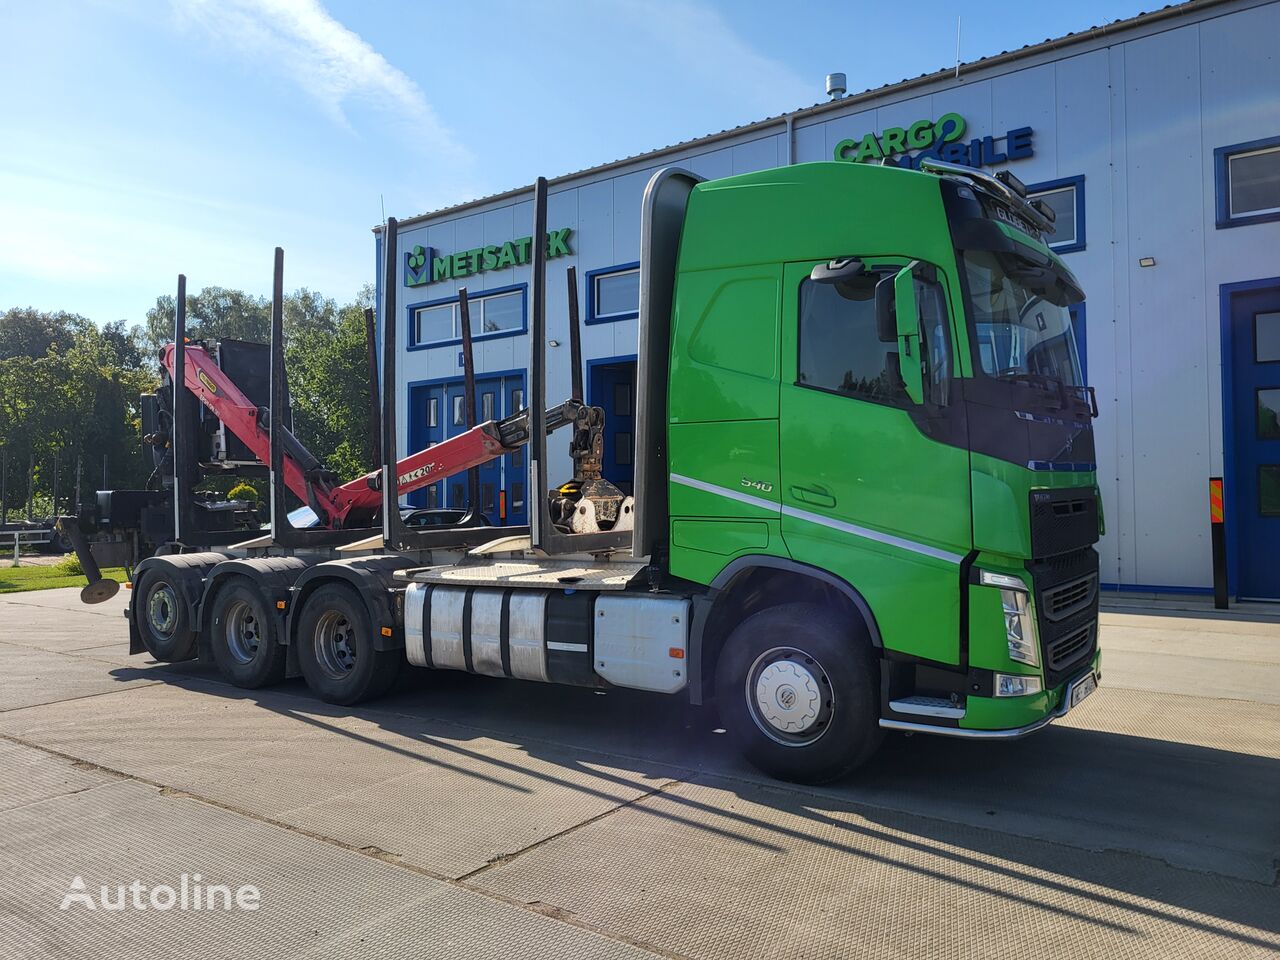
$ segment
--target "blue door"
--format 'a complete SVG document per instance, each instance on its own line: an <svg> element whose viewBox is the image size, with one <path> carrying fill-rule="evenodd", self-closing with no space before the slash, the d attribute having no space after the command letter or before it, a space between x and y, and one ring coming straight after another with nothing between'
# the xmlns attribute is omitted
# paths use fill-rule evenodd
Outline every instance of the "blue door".
<svg viewBox="0 0 1280 960"><path fill-rule="evenodd" d="M1231 430L1232 450L1228 478L1233 493L1227 506L1235 539L1236 591L1241 598L1280 599L1280 285L1234 293L1230 300L1231 382Z"/></svg>
<svg viewBox="0 0 1280 960"><path fill-rule="evenodd" d="M413 387L410 392L410 449L416 451L466 432L463 382L459 380ZM479 467L480 511L492 525L520 525L527 522L525 491L527 485L525 452L521 449ZM503 419L524 407L524 376L516 375L478 378L476 384L476 415L478 423ZM468 504L468 475L463 472L408 495L409 504L419 507L465 508Z"/></svg>
<svg viewBox="0 0 1280 960"><path fill-rule="evenodd" d="M440 442L445 438L445 389L443 385L424 385L411 388L409 403L409 424L410 452L421 450ZM437 483L409 494L406 500L415 507L437 507L443 505L444 483Z"/></svg>
<svg viewBox="0 0 1280 960"><path fill-rule="evenodd" d="M522 447L503 457L503 467L505 478L498 516L489 518L496 524L518 526L527 524L528 510L526 496L528 468L524 448ZM504 415L509 416L518 412L525 407L524 375L506 377L503 382Z"/></svg>
<svg viewBox="0 0 1280 960"><path fill-rule="evenodd" d="M604 409L605 421L602 472L603 476L628 495L633 494L634 472L634 429L636 378L636 363L634 358L593 364L591 368L590 389L590 403Z"/></svg>
<svg viewBox="0 0 1280 960"><path fill-rule="evenodd" d="M461 380L448 384L446 388L446 401L447 411L446 436L452 438L467 431L465 412L463 384ZM446 488L446 496L445 505L452 508L465 508L467 504L467 473L463 472L449 477L444 481Z"/></svg>
<svg viewBox="0 0 1280 960"><path fill-rule="evenodd" d="M499 491L502 486L502 458L496 458L479 467L479 510L491 524L499 524ZM501 409L502 387L502 378L477 379L475 407L477 423L502 419L503 413Z"/></svg>

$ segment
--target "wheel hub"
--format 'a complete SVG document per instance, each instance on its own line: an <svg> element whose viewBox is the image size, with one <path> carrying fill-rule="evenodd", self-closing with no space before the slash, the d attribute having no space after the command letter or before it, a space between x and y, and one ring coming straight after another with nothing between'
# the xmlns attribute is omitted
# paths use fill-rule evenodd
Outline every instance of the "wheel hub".
<svg viewBox="0 0 1280 960"><path fill-rule="evenodd" d="M759 657L748 675L746 695L749 710L757 725L774 740L789 746L801 746L813 742L825 732L833 707L830 683L821 665L813 658L802 651L792 648L776 648Z"/></svg>
<svg viewBox="0 0 1280 960"><path fill-rule="evenodd" d="M237 662L247 664L255 658L261 642L263 629L256 612L248 602L237 601L229 607L226 616L226 633L228 650Z"/></svg>
<svg viewBox="0 0 1280 960"><path fill-rule="evenodd" d="M318 620L315 631L314 642L317 662L327 675L334 679L342 679L354 669L356 664L356 643L352 626L345 616L337 611L331 610L325 612Z"/></svg>
<svg viewBox="0 0 1280 960"><path fill-rule="evenodd" d="M167 583L159 586L152 592L148 601L148 620L153 630L162 636L166 636L172 633L176 624L177 603L176 596L172 587Z"/></svg>

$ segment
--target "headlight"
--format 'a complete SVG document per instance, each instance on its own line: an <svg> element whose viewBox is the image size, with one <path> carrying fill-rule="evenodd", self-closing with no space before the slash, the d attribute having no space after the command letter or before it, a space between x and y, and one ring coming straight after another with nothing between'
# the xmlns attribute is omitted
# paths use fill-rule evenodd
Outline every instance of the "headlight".
<svg viewBox="0 0 1280 960"><path fill-rule="evenodd" d="M981 583L1001 587L1000 594L1007 639L1009 656L1012 660L1031 666L1040 666L1039 647L1035 623L1030 608L1029 597L1024 582L1015 576L982 571Z"/></svg>
<svg viewBox="0 0 1280 960"><path fill-rule="evenodd" d="M1002 674L996 673L995 678L995 697L1009 697L1024 696L1039 693L1043 690L1040 678L1027 676Z"/></svg>

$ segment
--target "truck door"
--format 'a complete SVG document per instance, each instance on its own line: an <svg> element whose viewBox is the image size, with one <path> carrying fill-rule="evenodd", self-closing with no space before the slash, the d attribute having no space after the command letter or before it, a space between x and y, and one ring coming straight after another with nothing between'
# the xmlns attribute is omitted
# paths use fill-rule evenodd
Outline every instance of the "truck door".
<svg viewBox="0 0 1280 960"><path fill-rule="evenodd" d="M822 283L809 278L814 262L788 264L784 274L780 426L782 533L793 558L837 574L862 593L871 608L887 647L943 662L958 663L959 563L972 546L968 455L961 402L951 382L952 335L942 274L924 268L913 282L921 319L919 336L882 340L877 325L875 295L877 282L892 282L907 261L865 259L867 272L848 281ZM909 398L899 367L899 343L923 358L921 404Z"/></svg>

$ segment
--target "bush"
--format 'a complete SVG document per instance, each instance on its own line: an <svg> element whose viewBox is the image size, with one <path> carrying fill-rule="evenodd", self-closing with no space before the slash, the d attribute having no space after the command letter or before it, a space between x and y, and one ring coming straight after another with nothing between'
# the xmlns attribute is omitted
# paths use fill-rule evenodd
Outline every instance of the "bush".
<svg viewBox="0 0 1280 960"><path fill-rule="evenodd" d="M227 492L227 500L243 500L255 502L259 500L260 496L256 488L250 484L242 481L234 486Z"/></svg>
<svg viewBox="0 0 1280 960"><path fill-rule="evenodd" d="M59 572L58 573L69 576L83 576L83 569L78 558L75 554L69 554L52 567Z"/></svg>

